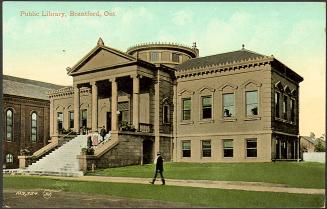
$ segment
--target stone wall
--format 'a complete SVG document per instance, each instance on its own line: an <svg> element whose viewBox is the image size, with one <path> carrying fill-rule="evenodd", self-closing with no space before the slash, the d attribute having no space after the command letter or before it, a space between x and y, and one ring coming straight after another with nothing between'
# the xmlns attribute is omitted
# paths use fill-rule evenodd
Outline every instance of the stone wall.
<svg viewBox="0 0 327 209"><path fill-rule="evenodd" d="M160 149L159 149L161 153L162 156L166 162L169 161L171 161L172 157L172 146L171 148L172 138L170 137L160 137Z"/></svg>

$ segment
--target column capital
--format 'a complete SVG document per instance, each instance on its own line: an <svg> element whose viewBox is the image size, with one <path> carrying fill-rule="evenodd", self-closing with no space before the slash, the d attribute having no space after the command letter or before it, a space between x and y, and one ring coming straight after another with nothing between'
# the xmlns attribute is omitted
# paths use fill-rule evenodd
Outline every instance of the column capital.
<svg viewBox="0 0 327 209"><path fill-rule="evenodd" d="M142 78L144 76L137 74L133 74L129 76L131 77L129 78L134 78L132 79L137 78Z"/></svg>
<svg viewBox="0 0 327 209"><path fill-rule="evenodd" d="M116 77L112 77L112 78L107 79L111 82L116 82Z"/></svg>

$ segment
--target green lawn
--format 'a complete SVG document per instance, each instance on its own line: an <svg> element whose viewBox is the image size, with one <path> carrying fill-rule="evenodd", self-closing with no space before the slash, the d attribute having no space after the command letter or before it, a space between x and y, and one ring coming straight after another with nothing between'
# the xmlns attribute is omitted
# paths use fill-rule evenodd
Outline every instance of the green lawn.
<svg viewBox="0 0 327 209"><path fill-rule="evenodd" d="M320 207L323 205L324 195L307 195L282 193L260 192L241 191L235 190L209 189L184 187L152 185L132 184L115 183L93 182L84 182L60 180L51 179L44 177L12 176L4 176L3 180L4 188L29 189L63 189L64 191L84 193L111 195L121 197L125 197L141 199L149 199L176 202L190 203L198 206L217 207L236 207L241 208L268 207L272 208L289 207L305 208L314 207Z"/></svg>
<svg viewBox="0 0 327 209"><path fill-rule="evenodd" d="M165 163L164 168L165 169L164 174L165 178L172 179L194 179L211 180L234 181L241 181L262 182L286 184L291 187L316 188L325 188L325 164L319 163L299 162L301 163L293 162L278 162L274 163L269 163ZM128 177L140 177L151 178L153 174L154 164L144 165L122 167L118 168L100 169L93 173L88 173L87 175L119 176Z"/></svg>

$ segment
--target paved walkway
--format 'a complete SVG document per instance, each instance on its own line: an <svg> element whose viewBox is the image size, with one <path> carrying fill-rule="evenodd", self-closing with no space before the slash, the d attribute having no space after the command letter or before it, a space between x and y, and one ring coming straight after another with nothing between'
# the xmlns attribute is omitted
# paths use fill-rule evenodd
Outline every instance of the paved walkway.
<svg viewBox="0 0 327 209"><path fill-rule="evenodd" d="M225 189L242 190L249 191L272 192L288 193L303 194L325 194L325 189L298 188L292 188L282 184L278 184L259 182L253 182L231 181L221 181L199 180L188 180L170 179L166 179L166 185L179 186L189 187L208 188ZM51 176L50 178L66 180L85 181L108 182L124 183L147 184L152 180L148 178L119 177L94 176L69 177ZM161 184L160 178L159 180L158 178L155 184Z"/></svg>

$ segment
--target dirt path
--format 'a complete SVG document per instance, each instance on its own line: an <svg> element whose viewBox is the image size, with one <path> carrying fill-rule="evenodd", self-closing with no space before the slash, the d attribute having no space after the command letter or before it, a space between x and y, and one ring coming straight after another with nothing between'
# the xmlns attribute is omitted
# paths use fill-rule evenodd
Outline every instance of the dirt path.
<svg viewBox="0 0 327 209"><path fill-rule="evenodd" d="M240 190L250 191L273 192L287 193L304 194L325 194L325 189L298 188L292 188L282 184L276 184L260 182L253 182L231 181L221 181L199 180L186 180L170 179L166 179L166 185L181 186L193 187L206 188L227 189ZM145 184L149 184L151 179L145 178L120 177L93 176L71 177L62 177L54 176L49 178L68 180L85 181L107 182L128 183ZM160 180L157 180L156 184L161 184Z"/></svg>
<svg viewBox="0 0 327 209"><path fill-rule="evenodd" d="M3 191L4 199L3 208L190 208L194 207L199 208L199 206L195 206L190 204L179 203L140 199L117 197L112 196L108 195L92 195L83 193L65 192L58 190L30 189L4 189Z"/></svg>

